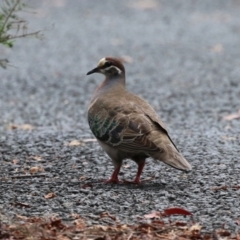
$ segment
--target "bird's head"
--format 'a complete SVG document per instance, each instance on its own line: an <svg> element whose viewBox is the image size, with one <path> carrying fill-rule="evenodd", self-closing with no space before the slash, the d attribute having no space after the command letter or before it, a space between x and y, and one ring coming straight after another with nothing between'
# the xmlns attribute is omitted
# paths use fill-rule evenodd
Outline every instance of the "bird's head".
<svg viewBox="0 0 240 240"><path fill-rule="evenodd" d="M95 73L101 73L108 77L121 75L125 75L125 69L122 63L119 59L110 57L105 57L100 60L96 68L93 69L86 74L89 75Z"/></svg>

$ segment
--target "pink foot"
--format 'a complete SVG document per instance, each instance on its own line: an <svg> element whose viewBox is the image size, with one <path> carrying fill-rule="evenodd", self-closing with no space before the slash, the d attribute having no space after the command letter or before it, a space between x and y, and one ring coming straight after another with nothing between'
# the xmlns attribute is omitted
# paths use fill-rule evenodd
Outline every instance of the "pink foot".
<svg viewBox="0 0 240 240"><path fill-rule="evenodd" d="M121 165L120 167L116 168L113 173L110 179L106 181L105 180L105 184L112 183L117 184L121 183L120 182L118 178L118 174L120 170Z"/></svg>
<svg viewBox="0 0 240 240"><path fill-rule="evenodd" d="M143 161L136 161L136 162L138 165L138 171L136 176L134 180L132 181L130 181L124 180L125 183L140 184L140 177L145 164L145 159L141 160Z"/></svg>
<svg viewBox="0 0 240 240"><path fill-rule="evenodd" d="M120 184L121 183L118 178L110 178L110 179L105 181L105 184L113 183L116 184Z"/></svg>

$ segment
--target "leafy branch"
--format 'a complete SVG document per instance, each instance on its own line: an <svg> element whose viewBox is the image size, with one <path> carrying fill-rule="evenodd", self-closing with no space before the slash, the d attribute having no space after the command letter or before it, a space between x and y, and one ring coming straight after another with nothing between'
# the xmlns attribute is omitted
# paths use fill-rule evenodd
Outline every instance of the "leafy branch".
<svg viewBox="0 0 240 240"><path fill-rule="evenodd" d="M21 3L21 0L2 0L0 4L0 44L2 44L7 47L12 48L14 45L14 40L18 38L21 38L33 36L38 38L42 38L41 31L28 32L28 22L20 17L18 16L19 12L20 12L27 8L26 4L25 3ZM6 68L8 64L8 60L6 59L0 59L0 66L4 68Z"/></svg>

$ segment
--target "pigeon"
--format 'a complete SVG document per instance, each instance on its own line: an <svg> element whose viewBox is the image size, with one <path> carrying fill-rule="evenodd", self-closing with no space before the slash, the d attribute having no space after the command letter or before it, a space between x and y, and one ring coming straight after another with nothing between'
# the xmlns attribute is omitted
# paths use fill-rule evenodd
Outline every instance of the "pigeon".
<svg viewBox="0 0 240 240"><path fill-rule="evenodd" d="M144 167L146 159L150 157L163 162L177 169L188 172L193 168L180 153L176 146L170 137L164 125L152 107L142 98L127 91L125 84L125 69L120 59L112 57L105 57L100 60L97 67L88 72L87 75L98 73L105 75L105 79L97 88L90 102L88 109L88 122L91 130L100 145L111 159L115 168L110 179L105 183L120 183L118 175L124 159L130 159L136 162L138 169L136 176L132 183L140 184L140 177Z"/></svg>

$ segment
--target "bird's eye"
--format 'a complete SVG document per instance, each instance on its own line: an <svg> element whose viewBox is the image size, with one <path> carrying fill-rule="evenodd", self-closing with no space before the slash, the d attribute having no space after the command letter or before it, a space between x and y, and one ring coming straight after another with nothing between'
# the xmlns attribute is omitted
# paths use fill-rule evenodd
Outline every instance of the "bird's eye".
<svg viewBox="0 0 240 240"><path fill-rule="evenodd" d="M104 67L105 68L112 66L112 63L110 62L105 62Z"/></svg>

